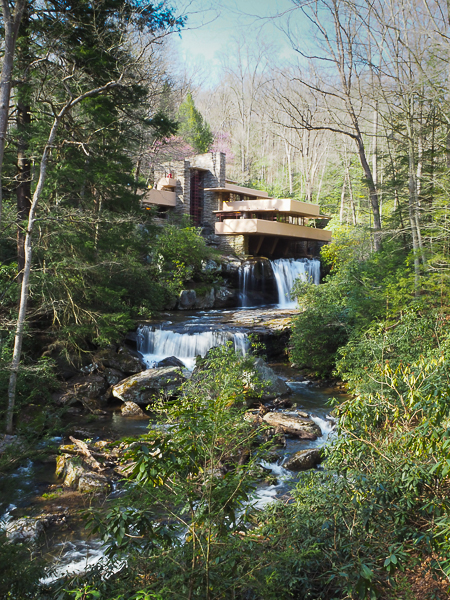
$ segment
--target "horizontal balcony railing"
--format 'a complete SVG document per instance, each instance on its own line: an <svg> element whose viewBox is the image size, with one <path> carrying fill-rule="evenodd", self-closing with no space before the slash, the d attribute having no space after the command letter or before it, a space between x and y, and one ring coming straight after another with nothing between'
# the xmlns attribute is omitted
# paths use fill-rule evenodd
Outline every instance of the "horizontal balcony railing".
<svg viewBox="0 0 450 600"><path fill-rule="evenodd" d="M257 200L250 200L231 202L223 202L223 209L219 212L247 212L270 211L285 213L312 218L320 218L320 209L318 205L297 201L290 199L259 199Z"/></svg>
<svg viewBox="0 0 450 600"><path fill-rule="evenodd" d="M332 235L330 231L297 225L259 219L225 219L221 222L215 223L215 233L218 235L261 235L287 237L327 242L331 241Z"/></svg>

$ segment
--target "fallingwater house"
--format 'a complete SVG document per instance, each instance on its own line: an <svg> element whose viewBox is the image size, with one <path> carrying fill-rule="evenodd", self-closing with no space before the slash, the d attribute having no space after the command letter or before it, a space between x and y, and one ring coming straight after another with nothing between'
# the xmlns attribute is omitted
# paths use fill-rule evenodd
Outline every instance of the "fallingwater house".
<svg viewBox="0 0 450 600"><path fill-rule="evenodd" d="M174 161L155 170L155 188L145 192L141 199L143 208L158 207L158 218L165 219L170 211L178 215L190 215L193 224L203 228L203 234L225 251L232 251L240 254L273 258L296 258L317 256L321 246L331 240L331 232L322 229L325 217L320 214L318 205L287 199L270 198L266 192L237 185L226 177L225 153L212 152L180 161Z"/></svg>

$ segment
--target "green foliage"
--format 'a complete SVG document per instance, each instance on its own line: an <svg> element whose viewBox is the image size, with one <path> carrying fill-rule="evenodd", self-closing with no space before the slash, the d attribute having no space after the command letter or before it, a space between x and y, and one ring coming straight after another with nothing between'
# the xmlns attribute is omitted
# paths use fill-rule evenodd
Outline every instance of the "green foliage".
<svg viewBox="0 0 450 600"><path fill-rule="evenodd" d="M318 376L327 376L334 367L337 349L346 343L348 336L348 316L346 306L346 299L343 288L331 281L327 284L320 286L308 283L298 283L294 286L293 293L297 296L301 312L293 319L291 360L301 368L306 367L310 369Z"/></svg>
<svg viewBox="0 0 450 600"><path fill-rule="evenodd" d="M21 600L34 599L38 597L38 590L39 578L44 575L44 562L33 554L30 547L24 543L11 544L6 537L4 533L0 532L0 596L6 600Z"/></svg>
<svg viewBox="0 0 450 600"><path fill-rule="evenodd" d="M256 430L243 419L242 410L247 393L259 386L253 371L253 359L235 353L229 345L212 349L198 365L191 378L182 387L180 397L174 402L161 404L157 409L162 424L151 428L150 432L131 445L128 458L132 460L126 494L122 502L113 506L106 516L106 521L97 520L96 530L102 532L111 556L120 556L126 551L131 586L138 586L140 581L148 581L142 593L160 595L165 598L224 598L248 585L248 573L242 571L242 562L239 557L240 536L244 534L255 513L251 501L258 461L264 450L256 447ZM129 585L127 598L138 598L131 593L137 590Z"/></svg>
<svg viewBox="0 0 450 600"><path fill-rule="evenodd" d="M209 126L204 120L200 112L196 108L190 91L184 101L180 106L178 113L179 126L178 131L179 135L199 153L206 153L212 144L214 139Z"/></svg>
<svg viewBox="0 0 450 600"><path fill-rule="evenodd" d="M439 350L444 351L448 348L448 329L446 320L441 311L437 310L426 311L412 308L403 312L398 316L385 321L375 322L361 333L354 333L347 344L339 349L336 370L339 375L349 383L350 388L354 393L369 392L379 388L378 373L380 367L387 363L394 369L402 365L409 365L419 360L421 356L433 358Z"/></svg>
<svg viewBox="0 0 450 600"><path fill-rule="evenodd" d="M160 281L164 281L165 287L169 293L175 295L179 293L187 282L193 279L205 279L206 275L202 273L202 263L215 255L214 251L207 247L204 239L200 234L199 229L183 223L179 226L169 223L159 232L152 245L152 264L158 273Z"/></svg>

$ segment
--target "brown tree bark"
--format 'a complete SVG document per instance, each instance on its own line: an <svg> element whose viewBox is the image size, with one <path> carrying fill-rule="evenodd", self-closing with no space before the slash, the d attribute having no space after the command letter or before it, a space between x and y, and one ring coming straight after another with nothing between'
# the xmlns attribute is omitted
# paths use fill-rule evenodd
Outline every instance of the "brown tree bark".
<svg viewBox="0 0 450 600"><path fill-rule="evenodd" d="M3 24L5 32L4 47L4 52L2 64L2 69L0 77L0 227L2 220L2 170L7 131L9 116L9 111L12 81L12 74L15 49L19 28L26 2L26 0L17 0L12 11L8 0L0 0Z"/></svg>

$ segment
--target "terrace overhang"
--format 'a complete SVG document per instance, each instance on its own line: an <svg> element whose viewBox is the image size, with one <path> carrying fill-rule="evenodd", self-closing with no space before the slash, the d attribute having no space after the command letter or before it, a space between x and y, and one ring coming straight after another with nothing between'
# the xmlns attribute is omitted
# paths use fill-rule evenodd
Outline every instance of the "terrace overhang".
<svg viewBox="0 0 450 600"><path fill-rule="evenodd" d="M224 201L223 206L221 211L214 211L219 213L234 212L270 212L270 211L311 218L327 218L320 214L320 210L318 205L311 204L290 199L272 199L265 199L238 201L228 202Z"/></svg>
<svg viewBox="0 0 450 600"><path fill-rule="evenodd" d="M253 198L262 198L266 199L269 197L267 192L263 191L236 185L229 183L225 183L225 187L205 188L205 191L219 192L232 193L237 195L241 195Z"/></svg>
<svg viewBox="0 0 450 600"><path fill-rule="evenodd" d="M177 202L176 199L176 193L172 191L151 189L146 191L143 195L141 199L141 205L145 208L149 208L153 206L171 207L175 207Z"/></svg>
<svg viewBox="0 0 450 600"><path fill-rule="evenodd" d="M255 219L223 219L223 222L215 222L215 233L218 235L248 235L275 236L287 238L296 238L299 240L311 240L325 242L331 242L332 233L326 230L280 222L253 218Z"/></svg>

